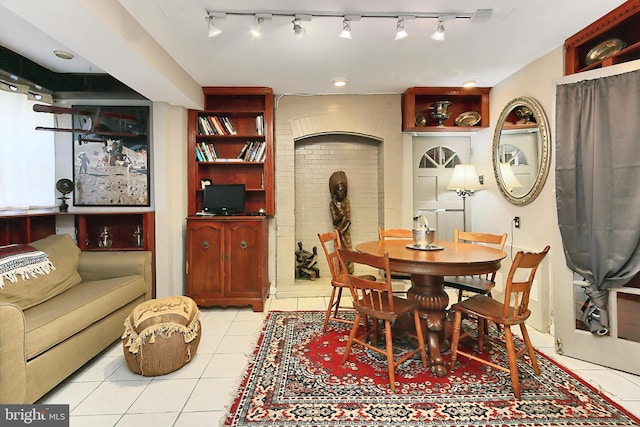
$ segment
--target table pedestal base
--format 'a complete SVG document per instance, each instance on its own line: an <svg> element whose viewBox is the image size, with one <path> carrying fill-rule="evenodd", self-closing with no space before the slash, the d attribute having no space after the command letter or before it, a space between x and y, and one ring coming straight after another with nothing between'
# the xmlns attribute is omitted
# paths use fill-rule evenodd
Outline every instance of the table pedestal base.
<svg viewBox="0 0 640 427"><path fill-rule="evenodd" d="M447 370L441 354L441 346L444 351L449 347L445 337L446 313L446 308L449 302L448 296L444 289L444 276L439 276L417 275L411 275L412 286L408 291L407 298L420 302L420 315L423 325L423 333L425 337L425 341L428 347L432 372L438 377L442 377L446 375Z"/></svg>

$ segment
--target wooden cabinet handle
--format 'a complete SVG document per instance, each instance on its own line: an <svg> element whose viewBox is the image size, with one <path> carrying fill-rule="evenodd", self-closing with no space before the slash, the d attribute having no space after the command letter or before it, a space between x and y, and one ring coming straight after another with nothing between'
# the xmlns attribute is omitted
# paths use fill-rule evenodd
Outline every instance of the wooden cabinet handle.
<svg viewBox="0 0 640 427"><path fill-rule="evenodd" d="M246 241L241 241L240 243L240 247L241 249L245 249L249 246L248 245Z"/></svg>
<svg viewBox="0 0 640 427"><path fill-rule="evenodd" d="M210 246L208 241L203 241L202 244L202 248L206 250L206 249L210 248L208 247Z"/></svg>

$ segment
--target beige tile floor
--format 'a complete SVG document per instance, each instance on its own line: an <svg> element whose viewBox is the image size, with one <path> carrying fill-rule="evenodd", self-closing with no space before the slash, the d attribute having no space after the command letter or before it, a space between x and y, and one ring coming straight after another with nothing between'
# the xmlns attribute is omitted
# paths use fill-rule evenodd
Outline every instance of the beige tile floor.
<svg viewBox="0 0 640 427"><path fill-rule="evenodd" d="M202 336L198 352L192 361L180 370L167 375L149 378L131 373L123 358L121 343L116 343L41 399L38 403L70 404L71 427L131 426L178 427L217 426L225 413L225 406L231 403L232 395L246 367L247 357L253 350L267 310L321 310L326 308L328 298L311 298L269 299L264 313L255 313L249 308L202 308ZM640 377L554 354L553 336L530 330L536 348L549 355L600 389L635 415L640 416Z"/></svg>

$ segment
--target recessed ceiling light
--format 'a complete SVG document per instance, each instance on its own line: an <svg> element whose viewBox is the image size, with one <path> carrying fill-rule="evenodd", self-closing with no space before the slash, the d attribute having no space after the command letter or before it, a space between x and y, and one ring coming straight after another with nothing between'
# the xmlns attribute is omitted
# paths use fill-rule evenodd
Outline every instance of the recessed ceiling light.
<svg viewBox="0 0 640 427"><path fill-rule="evenodd" d="M70 60L74 58L74 54L71 53L67 51L61 50L53 50L54 54L61 59Z"/></svg>
<svg viewBox="0 0 640 427"><path fill-rule="evenodd" d="M337 78L333 80L333 85L336 87L343 87L347 85L348 79L344 78Z"/></svg>
<svg viewBox="0 0 640 427"><path fill-rule="evenodd" d="M463 83L463 87L466 88L471 88L476 87L477 83L477 81L475 80L468 80Z"/></svg>

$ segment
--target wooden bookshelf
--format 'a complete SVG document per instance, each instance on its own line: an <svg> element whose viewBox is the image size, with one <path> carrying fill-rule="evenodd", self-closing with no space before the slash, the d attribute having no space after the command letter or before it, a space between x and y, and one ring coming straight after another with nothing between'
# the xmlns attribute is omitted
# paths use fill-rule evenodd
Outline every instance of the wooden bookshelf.
<svg viewBox="0 0 640 427"><path fill-rule="evenodd" d="M188 118L188 212L191 216L203 209L203 193L201 180L209 180L214 184L223 184L244 183L247 191L246 204L248 212L257 212L262 208L268 216L275 215L274 166L273 93L271 88L261 87L203 87L205 111L190 110ZM241 153L249 144L253 144L250 152L253 156L242 156ZM220 123L228 122L230 127L222 125L222 131L215 126L216 118ZM203 147L214 154L209 157L202 153ZM206 130L206 123L210 123L212 127Z"/></svg>
<svg viewBox="0 0 640 427"><path fill-rule="evenodd" d="M190 110L188 117L188 210L186 244L186 294L202 306L251 305L255 311L262 311L269 290L268 267L268 217L275 214L274 104L272 88L263 87L203 87L205 109L201 111ZM255 213L264 210L264 216L196 216L203 208L203 183L206 179L213 184L245 184L247 213Z"/></svg>

